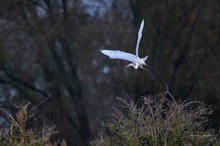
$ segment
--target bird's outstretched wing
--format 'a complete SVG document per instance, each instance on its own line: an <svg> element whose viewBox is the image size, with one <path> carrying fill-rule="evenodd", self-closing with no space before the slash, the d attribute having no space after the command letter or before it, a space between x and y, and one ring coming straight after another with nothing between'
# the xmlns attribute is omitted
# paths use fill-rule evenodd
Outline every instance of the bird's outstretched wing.
<svg viewBox="0 0 220 146"><path fill-rule="evenodd" d="M142 33L144 26L144 18L142 21L139 29L137 42L136 47L136 55L138 58L138 54L140 41L142 37Z"/></svg>
<svg viewBox="0 0 220 146"><path fill-rule="evenodd" d="M125 52L117 50L101 50L102 53L108 56L109 56L109 58L113 59L117 59L126 60L132 62L137 58L136 56L130 53Z"/></svg>

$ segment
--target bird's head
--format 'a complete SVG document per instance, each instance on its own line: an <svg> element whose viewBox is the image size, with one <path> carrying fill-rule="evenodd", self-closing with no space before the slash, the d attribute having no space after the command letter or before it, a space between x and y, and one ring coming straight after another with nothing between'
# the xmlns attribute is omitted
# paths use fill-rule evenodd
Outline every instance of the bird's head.
<svg viewBox="0 0 220 146"><path fill-rule="evenodd" d="M131 67L131 66L136 69L138 68L138 65L136 64L134 65L133 63L130 63L124 67Z"/></svg>

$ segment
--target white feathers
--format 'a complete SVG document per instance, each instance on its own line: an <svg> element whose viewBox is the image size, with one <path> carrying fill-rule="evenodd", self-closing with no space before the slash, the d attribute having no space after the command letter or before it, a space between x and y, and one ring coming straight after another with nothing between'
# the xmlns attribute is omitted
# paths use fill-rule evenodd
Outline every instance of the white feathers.
<svg viewBox="0 0 220 146"><path fill-rule="evenodd" d="M136 55L129 53L117 50L101 50L102 53L108 56L109 56L110 59L119 59L128 61L132 62L130 64L125 67L132 66L136 69L140 67L141 69L143 65L146 65L145 62L146 61L148 56L145 57L140 59L138 55L140 41L142 37L142 33L144 26L144 20L142 20L141 24L139 29L137 42L136 47Z"/></svg>
<svg viewBox="0 0 220 146"><path fill-rule="evenodd" d="M139 29L137 42L136 47L136 56L138 56L139 47L140 41L142 37L142 33L144 25L144 20L142 20L141 24Z"/></svg>
<svg viewBox="0 0 220 146"><path fill-rule="evenodd" d="M110 59L117 59L126 60L132 62L136 59L136 56L130 53L124 52L117 50L101 50L102 53L108 56L109 56Z"/></svg>

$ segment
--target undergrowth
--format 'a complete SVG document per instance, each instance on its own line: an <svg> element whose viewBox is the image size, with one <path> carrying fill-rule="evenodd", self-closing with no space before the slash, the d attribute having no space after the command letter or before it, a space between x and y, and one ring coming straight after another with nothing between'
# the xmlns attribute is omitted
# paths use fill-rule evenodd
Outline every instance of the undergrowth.
<svg viewBox="0 0 220 146"><path fill-rule="evenodd" d="M16 105L17 114L11 114L7 111L4 109L0 108L1 116L6 122L9 127L8 129L1 129L0 132L0 146L58 146L58 145L62 146L66 146L66 142L64 140L60 143L51 142L50 140L53 135L58 133L55 130L55 126L47 126L44 124L40 129L38 128L31 127L31 128L27 126L28 121L36 122L36 120L29 120L35 116L29 112L28 109L29 104L27 103L21 103L23 104Z"/></svg>
<svg viewBox="0 0 220 146"><path fill-rule="evenodd" d="M129 99L118 98L122 104L117 108L115 108L115 112L112 115L112 120L109 124L102 123L103 130L100 130L99 138L89 143L93 146L220 146L220 142L218 134L215 133L214 130L208 128L208 123L210 114L212 113L212 109L210 107L199 101L191 101L187 100L182 102L177 101L171 96L169 92L155 96L151 96L143 97L143 100L136 104Z"/></svg>

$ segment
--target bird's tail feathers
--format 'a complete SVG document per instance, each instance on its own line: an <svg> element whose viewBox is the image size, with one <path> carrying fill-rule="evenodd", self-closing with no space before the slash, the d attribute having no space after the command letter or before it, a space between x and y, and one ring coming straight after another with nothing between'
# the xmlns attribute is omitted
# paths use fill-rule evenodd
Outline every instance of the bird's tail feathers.
<svg viewBox="0 0 220 146"><path fill-rule="evenodd" d="M146 61L148 57L149 56L147 56L142 59L145 61Z"/></svg>

